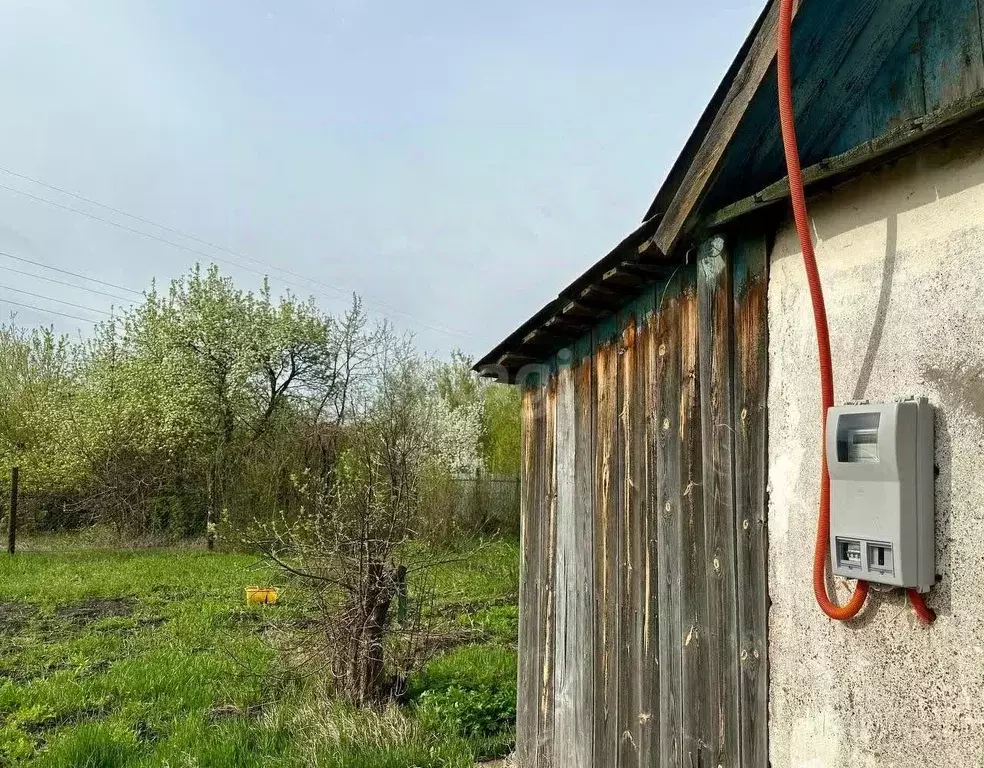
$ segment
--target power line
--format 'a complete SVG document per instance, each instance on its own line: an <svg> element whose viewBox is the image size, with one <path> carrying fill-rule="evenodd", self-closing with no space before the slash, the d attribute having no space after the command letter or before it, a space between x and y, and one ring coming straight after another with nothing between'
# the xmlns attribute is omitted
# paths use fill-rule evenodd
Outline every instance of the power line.
<svg viewBox="0 0 984 768"><path fill-rule="evenodd" d="M271 270L285 274L344 296L349 296L352 291L328 284L303 275L178 229L106 204L83 195L0 166L0 172L27 181L117 214L225 253L266 267ZM119 223L15 188L0 184L0 188L35 200L121 229L130 233L140 235L203 257L235 266L260 275L265 274L200 250ZM472 335L446 325L433 325L387 303L372 299L363 299L367 305L379 307L405 317L424 328L451 336L466 337ZM296 288L308 289L293 283ZM284 280L289 285L293 284Z"/></svg>
<svg viewBox="0 0 984 768"><path fill-rule="evenodd" d="M112 313L102 310L58 299L48 296L0 284L0 289L8 290L27 295L36 298L61 304L86 311L105 315L112 316Z"/></svg>
<svg viewBox="0 0 984 768"><path fill-rule="evenodd" d="M3 303L28 309L39 312L78 320L85 322L92 323L97 322L89 318L84 318L79 316L39 307L32 305L22 303L8 299L4 297L0 297L0 303Z"/></svg>
<svg viewBox="0 0 984 768"><path fill-rule="evenodd" d="M60 285L115 299L124 302L132 302L133 299L120 296L99 290L86 286L79 285L49 277L32 273L24 270L20 270L5 266L0 266L0 270L22 275Z"/></svg>
<svg viewBox="0 0 984 768"><path fill-rule="evenodd" d="M143 298L143 293L129 288L74 272L57 267L45 264L41 262L23 257L17 256L6 252L0 251L0 256L8 258L24 263L30 264L71 276L130 293Z"/></svg>

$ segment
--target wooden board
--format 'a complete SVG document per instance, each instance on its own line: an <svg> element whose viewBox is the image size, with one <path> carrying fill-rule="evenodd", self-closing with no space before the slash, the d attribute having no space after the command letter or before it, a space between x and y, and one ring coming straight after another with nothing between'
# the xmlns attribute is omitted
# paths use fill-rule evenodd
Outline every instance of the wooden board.
<svg viewBox="0 0 984 768"><path fill-rule="evenodd" d="M594 452L593 399L593 364L590 357L582 357L578 348L578 358L583 361L576 366L574 375L575 395L575 518L577 565L581 571L577 584L584 584L585 592L577 601L577 610L584 618L576 625L577 643L571 643L574 662L581 667L576 681L581 691L579 707L575 711L577 761L571 765L591 766L594 755L594 731L597 714L595 685L597 678L596 670L597 654L595 643L595 632L598 621L595 598L595 577ZM565 765L558 760L557 766ZM587 345L590 351L590 338Z"/></svg>
<svg viewBox="0 0 984 768"><path fill-rule="evenodd" d="M735 438L735 512L737 524L738 628L740 673L741 765L745 768L768 768L768 613L769 609L767 557L768 546L766 492L767 482L767 384L768 362L767 303L768 259L765 237L757 237L738 242L734 250L734 340L734 394L737 419Z"/></svg>
<svg viewBox="0 0 984 768"><path fill-rule="evenodd" d="M518 653L517 726L517 761L519 768L537 768L538 718L538 671L540 667L538 634L540 601L538 593L539 586L540 544L540 500L538 496L537 476L541 453L539 443L542 438L542 387L535 384L522 388L522 434L521 561Z"/></svg>
<svg viewBox="0 0 984 768"><path fill-rule="evenodd" d="M578 758L575 712L580 702L579 669L576 650L579 600L590 586L579 581L583 572L577 561L577 545L575 527L575 474L574 470L576 431L573 373L569 365L559 368L557 379L557 393L555 457L556 475L556 528L555 583L562 586L555 598L555 643L554 732L555 740L554 759L557 764L579 765Z"/></svg>
<svg viewBox="0 0 984 768"><path fill-rule="evenodd" d="M556 581L554 750L552 765L591 768L593 756L594 700L594 629L592 479L591 381L592 367L589 350L575 350L573 366L560 368L558 373L556 447Z"/></svg>
<svg viewBox="0 0 984 768"><path fill-rule="evenodd" d="M594 741L595 765L616 766L618 758L618 675L621 647L620 632L621 594L621 535L618 511L620 496L617 462L618 405L617 364L618 354L615 317L595 328L594 359L594 476L595 560L596 662L595 736Z"/></svg>
<svg viewBox="0 0 984 768"><path fill-rule="evenodd" d="M892 53L872 82L867 100L870 113L871 135L861 140L884 134L902 125L908 120L926 114L926 103L922 61L922 47L920 38L918 17L913 17ZM862 143L856 141L840 150L834 151L833 155Z"/></svg>
<svg viewBox="0 0 984 768"><path fill-rule="evenodd" d="M984 87L984 54L982 50L981 18L977 0L925 0L919 14L919 21L926 106L929 112L970 95Z"/></svg>
<svg viewBox="0 0 984 768"><path fill-rule="evenodd" d="M652 764L653 734L658 732L658 672L649 654L647 637L656 618L652 596L651 573L655 564L650 555L650 514L649 481L646 445L646 378L649 331L648 320L652 312L653 294L651 288L619 313L618 398L618 434L617 457L620 481L619 519L621 528L621 588L618 744L619 765L631 768Z"/></svg>
<svg viewBox="0 0 984 768"><path fill-rule="evenodd" d="M680 458L680 512L681 584L680 607L682 640L681 679L681 762L686 768L704 765L705 746L708 742L707 714L706 583L704 548L704 515L702 499L701 415L699 382L696 277L691 269L682 274L683 288L679 304L681 386L678 394Z"/></svg>
<svg viewBox="0 0 984 768"><path fill-rule="evenodd" d="M730 256L721 237L712 237L700 246L697 271L703 479L703 502L705 534L707 672L709 681L707 703L711 727L708 734L708 747L713 765L735 765L739 758L736 545L735 541L733 444L734 438L733 395L731 369L732 274Z"/></svg>
<svg viewBox="0 0 984 768"><path fill-rule="evenodd" d="M642 615L636 631L640 662L640 708L637 714L639 767L646 768L659 763L659 709L661 696L658 661L658 626L659 622L658 583L658 540L654 502L656 489L653 417L655 410L655 321L654 317L655 289L651 286L637 301L637 324L638 375L635 388L635 396L639 405L635 412L634 438L631 445L637 456L641 480L638 495L639 517L639 543L641 572L638 578L638 595Z"/></svg>
<svg viewBox="0 0 984 768"><path fill-rule="evenodd" d="M683 681L682 677L683 641L681 606L683 555L681 537L683 528L681 508L681 399L680 280L678 275L668 283L658 296L654 318L655 377L650 386L654 393L653 437L655 454L655 483L654 512L656 535L658 542L656 573L659 610L658 634L659 702L659 752L652 764L668 768L682 766L681 758Z"/></svg>
<svg viewBox="0 0 984 768"><path fill-rule="evenodd" d="M704 198L708 187L716 176L723 156L738 128L753 97L769 71L776 54L779 2L773 2L752 45L704 139L653 237L653 241L661 253L668 254L672 252L685 225Z"/></svg>
<svg viewBox="0 0 984 768"><path fill-rule="evenodd" d="M839 40L846 41L842 45L833 47L825 58L825 67L816 66L815 58L805 54L800 56L809 67L809 86L800 97L801 84L797 84L797 97L803 100L802 117L798 119L801 153L808 163L823 156L830 138L846 120L865 100L872 82L896 47L899 40L913 21L923 0L855 0ZM774 150L776 157L782 157L781 137L776 136ZM780 176L783 164L779 161Z"/></svg>
<svg viewBox="0 0 984 768"><path fill-rule="evenodd" d="M539 502L542 513L539 518L540 529L539 602L540 600L538 634L540 668L538 672L539 692L537 744L537 764L545 768L554 765L552 757L554 716L555 609L556 505L556 476L555 455L557 376L552 374L543 390L542 439L540 443L540 464L537 475ZM551 368L555 368L555 361L551 361Z"/></svg>
<svg viewBox="0 0 984 768"><path fill-rule="evenodd" d="M523 468L521 609L517 757L522 768L762 765L767 755L767 621L765 506L765 244L761 239L737 245L732 263L719 237L702 247L697 264L682 269L665 284L650 288L566 352L547 362L548 373L523 389ZM750 471L736 477L734 460Z"/></svg>
<svg viewBox="0 0 984 768"><path fill-rule="evenodd" d="M631 768L639 764L638 720L641 709L641 663L638 630L641 625L641 580L643 564L641 555L642 521L640 494L644 480L640 472L641 457L634 447L637 416L642 406L636 391L639 375L636 314L633 306L619 313L619 329L617 389L618 438L616 448L616 460L619 488L617 512L620 537L621 562L618 576L621 599L619 618L619 667L617 732L618 736L618 767Z"/></svg>

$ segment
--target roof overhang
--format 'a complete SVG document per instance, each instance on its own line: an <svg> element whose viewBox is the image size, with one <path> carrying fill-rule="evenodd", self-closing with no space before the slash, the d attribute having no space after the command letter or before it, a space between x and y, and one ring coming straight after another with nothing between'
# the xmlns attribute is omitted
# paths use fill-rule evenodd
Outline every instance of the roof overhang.
<svg viewBox="0 0 984 768"><path fill-rule="evenodd" d="M520 367L542 361L562 347L579 338L650 283L665 278L686 261L692 242L704 233L772 207L788 197L778 125L775 66L779 0L769 0L657 194L642 224L602 259L475 364L481 374L512 381ZM798 127L806 181L813 192L822 184L838 183L903 153L935 136L979 120L982 110L981 93L940 113L908 121L876 139L834 156L831 142L863 98L866 90L924 0L799 0L793 32L794 81Z"/></svg>

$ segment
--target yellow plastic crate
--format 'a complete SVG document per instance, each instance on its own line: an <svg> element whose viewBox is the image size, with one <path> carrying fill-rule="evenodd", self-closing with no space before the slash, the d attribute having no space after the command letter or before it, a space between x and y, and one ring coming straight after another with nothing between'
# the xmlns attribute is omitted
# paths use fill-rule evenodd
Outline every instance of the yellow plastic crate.
<svg viewBox="0 0 984 768"><path fill-rule="evenodd" d="M278 600L278 589L274 587L249 586L245 588L246 604L258 604L269 605L276 604Z"/></svg>

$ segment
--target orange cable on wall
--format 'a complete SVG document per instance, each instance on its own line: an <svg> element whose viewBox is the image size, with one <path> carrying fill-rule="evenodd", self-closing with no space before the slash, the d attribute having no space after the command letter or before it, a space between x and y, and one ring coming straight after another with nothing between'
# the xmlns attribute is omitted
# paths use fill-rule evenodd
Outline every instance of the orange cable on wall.
<svg viewBox="0 0 984 768"><path fill-rule="evenodd" d="M869 583L859 580L848 602L842 606L835 603L826 592L826 570L829 558L830 518L830 481L826 457L826 414L834 403L831 353L826 311L810 230L799 154L796 136L791 73L791 32L794 0L780 0L780 9L777 60L780 121L794 218L808 280L817 336L821 389L824 447L822 454L820 501L813 567L813 587L817 603L826 615L833 619L844 621L854 618L864 605L869 591ZM931 624L937 616L926 604L923 595L915 589L907 589L908 597L919 620L925 624Z"/></svg>
<svg viewBox="0 0 984 768"><path fill-rule="evenodd" d="M832 364L826 310L811 236L798 148L796 136L791 77L791 31L794 0L781 0L777 59L779 106L782 136L789 181L790 195L813 307L818 347L824 438L826 431L826 413L834 405ZM833 619L845 621L855 617L864 605L869 589L868 582L859 581L847 604L841 606L831 601L826 588L826 569L829 557L830 513L830 481L824 448L822 455L820 503L813 567L813 587L817 602L825 614Z"/></svg>

